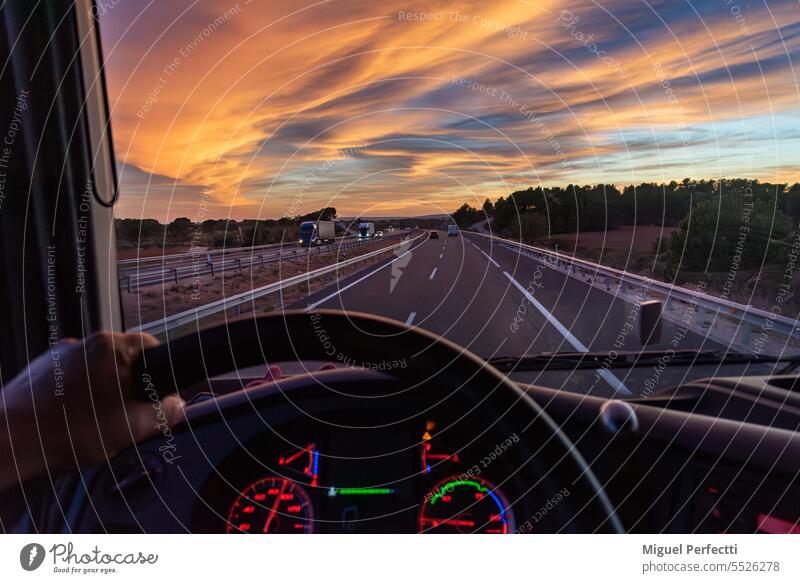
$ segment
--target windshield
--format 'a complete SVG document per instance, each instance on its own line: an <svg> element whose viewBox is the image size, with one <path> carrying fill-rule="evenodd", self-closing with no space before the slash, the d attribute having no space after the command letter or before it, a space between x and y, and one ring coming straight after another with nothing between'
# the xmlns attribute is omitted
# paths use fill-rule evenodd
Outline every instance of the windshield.
<svg viewBox="0 0 800 583"><path fill-rule="evenodd" d="M446 3L427 9L398 2L316 4L298 9L292 2L153 2L143 18L136 3L118 3L100 12L120 188L116 225L119 280L126 327L165 336L182 333L202 307L201 327L289 308L332 308L381 315L440 334L486 359L561 353L597 353L596 367L557 368L545 362L511 364L506 371L518 380L582 392L643 398L664 387L707 376L773 373L787 364L768 361L799 355L800 335L797 329L800 189L797 159L800 118L786 80L793 75L781 30L796 24L796 4L749 7L747 27L724 4L708 9L714 35L688 12L665 10L666 23L648 17L644 7L616 17L591 1L546 9L525 1ZM686 43L663 33L663 24L709 42ZM657 355L638 364L618 355L653 350ZM717 355L699 362L674 356L684 350ZM634 38L618 17L637 30Z"/></svg>

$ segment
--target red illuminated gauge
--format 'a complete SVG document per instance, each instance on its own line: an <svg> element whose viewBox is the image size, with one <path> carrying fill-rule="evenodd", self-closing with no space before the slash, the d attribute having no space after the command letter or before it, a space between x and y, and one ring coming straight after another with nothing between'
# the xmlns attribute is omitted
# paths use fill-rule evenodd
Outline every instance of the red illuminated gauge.
<svg viewBox="0 0 800 583"><path fill-rule="evenodd" d="M267 477L253 483L243 490L230 508L226 533L313 533L314 515L312 502L304 489L299 485L287 479L276 477Z"/></svg>
<svg viewBox="0 0 800 583"><path fill-rule="evenodd" d="M514 531L514 518L506 498L497 488L488 482L479 478L462 479L457 476L440 482L427 494L423 502L419 517L419 532L446 533L483 533L506 534Z"/></svg>

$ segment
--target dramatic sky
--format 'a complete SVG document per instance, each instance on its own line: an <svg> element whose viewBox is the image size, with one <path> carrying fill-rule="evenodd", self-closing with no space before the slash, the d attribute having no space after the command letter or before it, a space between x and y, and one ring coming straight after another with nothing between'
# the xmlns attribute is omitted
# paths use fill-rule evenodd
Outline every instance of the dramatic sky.
<svg viewBox="0 0 800 583"><path fill-rule="evenodd" d="M103 0L100 9L113 128L122 191L118 216L159 218L275 218L335 205L341 215L421 215L452 211L465 200L477 204L523 187L603 182L616 184L747 175L775 183L800 181L800 4L795 0L622 0L566 2L532 0L435 2L260 0Z"/></svg>

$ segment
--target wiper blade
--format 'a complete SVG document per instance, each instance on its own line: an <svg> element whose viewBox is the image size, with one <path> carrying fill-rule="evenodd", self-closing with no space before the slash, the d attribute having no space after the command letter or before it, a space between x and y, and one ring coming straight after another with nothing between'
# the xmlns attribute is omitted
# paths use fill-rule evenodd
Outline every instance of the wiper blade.
<svg viewBox="0 0 800 583"><path fill-rule="evenodd" d="M800 356L781 356L761 355L715 350L700 350L686 349L681 350L582 352L557 352L520 356L503 356L490 359L488 362L503 372L518 371L555 370L606 368L625 368L651 366L658 364L665 366L723 364L735 364L800 361Z"/></svg>

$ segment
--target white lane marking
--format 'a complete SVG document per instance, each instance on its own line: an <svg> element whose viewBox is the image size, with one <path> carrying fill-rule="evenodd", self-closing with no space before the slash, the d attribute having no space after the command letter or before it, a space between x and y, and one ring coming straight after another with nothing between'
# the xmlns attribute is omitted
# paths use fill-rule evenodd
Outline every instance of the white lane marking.
<svg viewBox="0 0 800 583"><path fill-rule="evenodd" d="M429 277L429 280L431 280L434 278L438 268L434 267L434 268Z"/></svg>
<svg viewBox="0 0 800 583"><path fill-rule="evenodd" d="M577 352L588 352L588 348L577 338L550 312L531 294L507 272L503 271L504 275L520 290L526 298L564 337L567 341ZM633 394L612 371L606 368L597 369L599 374L615 391L628 396Z"/></svg>
<svg viewBox="0 0 800 583"><path fill-rule="evenodd" d="M479 251L494 265L494 266L499 268L500 266L494 259L482 250Z"/></svg>
<svg viewBox="0 0 800 583"><path fill-rule="evenodd" d="M356 280L342 287L338 288L335 292L316 302L307 306L304 311L310 310L331 299L378 272L404 257L413 251L413 249L409 249L409 250L398 256L374 270L368 273Z"/></svg>
<svg viewBox="0 0 800 583"><path fill-rule="evenodd" d="M440 254L439 258L441 259L443 256L443 254L444 253Z"/></svg>
<svg viewBox="0 0 800 583"><path fill-rule="evenodd" d="M405 322L406 325L411 325L413 322L416 315L416 312L411 312L407 318Z"/></svg>

